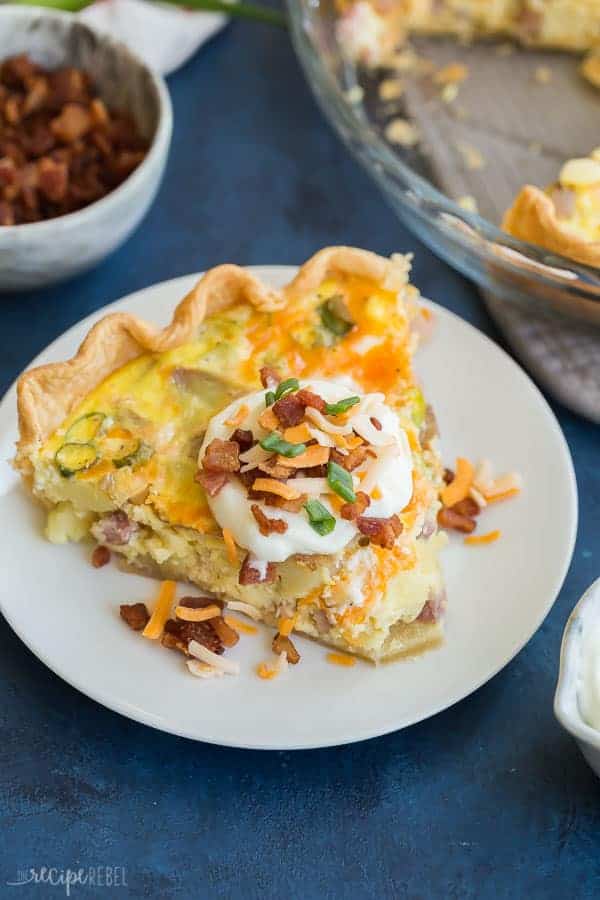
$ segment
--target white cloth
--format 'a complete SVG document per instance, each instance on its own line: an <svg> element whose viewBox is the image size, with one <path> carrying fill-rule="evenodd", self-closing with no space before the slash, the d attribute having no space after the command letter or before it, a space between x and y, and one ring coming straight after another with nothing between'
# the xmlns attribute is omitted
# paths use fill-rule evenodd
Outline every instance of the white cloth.
<svg viewBox="0 0 600 900"><path fill-rule="evenodd" d="M182 65L204 43L226 24L227 18L219 13L186 10L175 6L158 4L144 0L101 0L87 7L78 14L82 21L120 40L145 61L150 67L164 75L168 75Z"/></svg>

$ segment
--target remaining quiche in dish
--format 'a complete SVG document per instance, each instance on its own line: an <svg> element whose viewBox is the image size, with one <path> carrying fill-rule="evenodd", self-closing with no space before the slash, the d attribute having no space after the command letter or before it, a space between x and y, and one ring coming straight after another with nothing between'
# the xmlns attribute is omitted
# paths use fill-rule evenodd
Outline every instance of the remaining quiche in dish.
<svg viewBox="0 0 600 900"><path fill-rule="evenodd" d="M594 150L589 157L570 160L563 166L557 182L543 190L527 184L519 193L503 220L503 229L513 236L584 264L600 267L600 150Z"/></svg>
<svg viewBox="0 0 600 900"><path fill-rule="evenodd" d="M161 331L126 313L109 314L92 329L73 360L32 370L22 376L18 385L20 433L16 463L33 495L48 508L47 536L57 542L92 535L100 546L120 555L126 568L163 579L189 581L214 597L217 613L224 601L275 627L284 638L293 630L376 662L425 648L440 641L444 593L437 555L445 537L436 529L442 473L436 445L435 421L413 376L412 359L421 313L416 289L408 283L408 258L385 259L363 250L339 247L319 251L282 290L269 290L243 269L228 264L209 271L176 309L171 324ZM207 601L180 603L184 622L200 622L207 636ZM148 624L144 610L124 610L140 630ZM178 644L172 627L163 635L170 647Z"/></svg>
<svg viewBox="0 0 600 900"><path fill-rule="evenodd" d="M356 0L335 0L341 15L338 25L338 37L346 55L371 67L385 63L393 49L410 33L455 36L463 40L470 40L478 38L504 36L528 45L582 52L600 47L600 4L595 0Z"/></svg>

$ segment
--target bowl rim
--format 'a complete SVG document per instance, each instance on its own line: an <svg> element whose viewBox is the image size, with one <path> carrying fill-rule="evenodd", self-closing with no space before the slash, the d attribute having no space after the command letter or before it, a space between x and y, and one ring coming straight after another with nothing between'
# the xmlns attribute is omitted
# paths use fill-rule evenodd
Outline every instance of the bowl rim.
<svg viewBox="0 0 600 900"><path fill-rule="evenodd" d="M152 166L164 156L169 146L173 124L173 112L169 93L164 78L149 66L124 43L78 19L73 13L33 6L22 6L14 4L0 5L0 27L4 18L17 18L28 19L45 18L63 21L70 27L77 26L93 35L99 42L124 53L133 64L146 72L156 92L157 100L157 124L147 153L143 160L125 179L122 183L101 198L73 212L32 223L25 223L0 227L0 240L18 235L38 238L44 230L53 230L57 228L84 226L99 210L103 211L129 194L133 194L136 188L145 178Z"/></svg>
<svg viewBox="0 0 600 900"><path fill-rule="evenodd" d="M468 212L416 171L394 151L365 115L360 106L350 101L340 79L326 65L329 47L319 47L312 24L322 8L328 13L333 7L325 0L286 0L291 26L291 39L309 84L326 118L376 183L409 230L454 268L486 290L523 297L535 296L545 312L552 312L552 302L545 297L536 297L538 292L548 291L560 295L562 302L579 300L579 316L574 309L556 311L569 317L600 324L600 271L509 235L492 222L475 213ZM358 84L352 63L345 63L343 72L348 88ZM493 272L492 284L484 282L478 271Z"/></svg>
<svg viewBox="0 0 600 900"><path fill-rule="evenodd" d="M593 728L584 721L579 708L577 684L581 654L582 624L585 618L593 608L600 617L600 576L587 589L570 614L565 627L561 644L559 672L554 699L554 713L561 725L576 738L600 752L600 731Z"/></svg>

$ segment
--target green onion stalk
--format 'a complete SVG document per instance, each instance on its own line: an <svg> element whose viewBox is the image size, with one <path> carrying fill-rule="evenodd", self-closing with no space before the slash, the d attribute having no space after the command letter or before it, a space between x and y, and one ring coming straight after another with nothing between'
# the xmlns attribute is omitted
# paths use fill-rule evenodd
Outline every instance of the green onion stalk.
<svg viewBox="0 0 600 900"><path fill-rule="evenodd" d="M188 9L218 12L231 17L244 19L280 27L287 28L287 17L280 11L262 5L246 2L228 2L228 0L183 0L161 0L164 2L183 7ZM25 6L29 5L71 12L78 12L91 4L92 0L12 0L17 4Z"/></svg>

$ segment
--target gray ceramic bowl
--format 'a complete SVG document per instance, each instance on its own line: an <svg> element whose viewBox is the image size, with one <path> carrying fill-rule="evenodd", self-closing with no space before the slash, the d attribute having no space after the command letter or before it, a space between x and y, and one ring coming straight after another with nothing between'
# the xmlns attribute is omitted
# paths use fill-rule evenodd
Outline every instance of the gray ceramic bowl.
<svg viewBox="0 0 600 900"><path fill-rule="evenodd" d="M146 158L122 184L103 198L76 212L43 222L0 227L0 290L5 291L40 287L66 279L91 267L120 245L140 222L155 197L166 163L172 129L172 109L165 82L123 45L83 25L70 14L16 6L0 6L1 58L25 52L40 64L50 68L71 65L88 71L107 106L128 111L133 117L142 135L152 142Z"/></svg>

